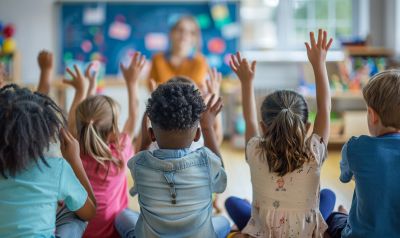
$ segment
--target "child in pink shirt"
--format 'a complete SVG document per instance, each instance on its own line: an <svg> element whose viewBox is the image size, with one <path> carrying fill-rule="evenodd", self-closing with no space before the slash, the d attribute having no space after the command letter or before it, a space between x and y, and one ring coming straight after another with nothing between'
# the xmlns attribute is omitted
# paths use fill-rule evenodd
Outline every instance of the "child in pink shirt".
<svg viewBox="0 0 400 238"><path fill-rule="evenodd" d="M119 237L114 225L115 217L121 212L128 207L128 194L126 174L126 168L127 162L133 155L132 138L134 131L137 114L137 101L136 94L138 77L145 63L145 58L138 52L134 54L130 65L126 68L121 65L121 69L127 86L128 92L129 115L121 133L118 128L118 107L116 102L112 98L102 95L95 95L95 75L90 74L90 64L87 69L84 77L76 66L74 72L68 68L67 72L72 76L73 80L64 82L71 85L75 88L75 96L70 111L68 119L69 127L79 141L81 149L81 159L97 200L97 206L96 215L89 223L83 237L97 237L108 238Z"/></svg>

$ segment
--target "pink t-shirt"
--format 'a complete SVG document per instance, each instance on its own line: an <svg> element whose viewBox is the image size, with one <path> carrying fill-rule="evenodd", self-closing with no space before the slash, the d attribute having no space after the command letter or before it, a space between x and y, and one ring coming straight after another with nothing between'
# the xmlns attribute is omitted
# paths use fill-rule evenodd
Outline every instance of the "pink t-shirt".
<svg viewBox="0 0 400 238"><path fill-rule="evenodd" d="M91 157L86 155L82 155L81 158L95 195L97 203L97 207L96 216L90 220L83 236L84 238L99 237L105 238L120 237L114 226L115 217L128 206L128 193L126 173L127 162L134 154L131 137L126 134L121 134L120 139L121 142L120 147L124 166L119 171L116 166L112 164L109 169L108 175L105 179L106 172L106 168L99 164L96 160ZM114 157L118 157L117 146L114 144L110 144L109 146Z"/></svg>

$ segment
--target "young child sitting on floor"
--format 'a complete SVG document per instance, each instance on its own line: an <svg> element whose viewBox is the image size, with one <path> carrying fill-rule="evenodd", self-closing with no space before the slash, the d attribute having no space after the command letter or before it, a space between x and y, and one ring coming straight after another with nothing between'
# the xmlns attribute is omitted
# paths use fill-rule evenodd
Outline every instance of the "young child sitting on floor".
<svg viewBox="0 0 400 238"><path fill-rule="evenodd" d="M398 216L400 209L400 137L400 70L388 70L373 76L363 90L363 95L368 108L367 118L370 136L352 137L343 147L342 153L340 181L347 183L354 177L355 189L349 216L341 209L330 216L327 221L329 226L328 232L333 238L340 237L398 237L400 233L400 220Z"/></svg>
<svg viewBox="0 0 400 238"><path fill-rule="evenodd" d="M222 102L220 98L214 103L215 95L210 99L206 107L198 89L193 85L185 83L167 83L159 86L152 94L147 106L147 112L152 126L149 130L151 141L157 141L159 148L153 151L142 151L135 155L128 163L135 184L131 191L132 196L137 194L140 207L140 214L128 211L124 212L116 218L116 227L122 237L219 237L225 237L230 229L228 219L221 217L212 217L212 192L222 193L226 186L226 176L217 144L213 125L216 116L222 108ZM194 151L189 149L192 142L198 140L202 131L206 146ZM199 126L199 121L201 126L201 133Z"/></svg>
<svg viewBox="0 0 400 238"><path fill-rule="evenodd" d="M229 198L226 202L227 211L245 236L258 237L323 237L327 226L322 215L328 216L333 209L335 201L334 193L328 190L321 192L321 196L327 196L322 209L325 214L321 214L319 201L320 187L320 170L327 155L327 145L329 134L331 100L330 97L329 84L325 62L327 52L333 40L328 41L327 33L319 30L317 42L315 41L314 34L310 33L311 46L306 42L308 58L313 67L315 76L316 86L317 113L312 136L307 139L307 132L309 127L307 103L301 95L293 91L283 90L276 91L265 98L261 106L261 120L262 137L259 136L253 82L256 66L255 62L250 63L239 54L232 56L231 65L232 70L237 74L242 86L243 113L246 124L246 160L250 167L253 195L252 206L247 202L237 198Z"/></svg>
<svg viewBox="0 0 400 238"><path fill-rule="evenodd" d="M117 104L112 98L102 95L94 95L95 81L94 75L90 73L90 64L84 73L91 83L91 87L88 87L88 81L75 66L75 73L68 69L67 72L72 76L73 80L65 82L72 85L75 89L75 95L68 118L70 130L75 132L79 141L81 149L81 158L97 199L98 205L96 215L89 223L83 237L87 238L96 237L109 238L120 237L114 226L115 217L121 212L128 207L128 188L126 174L127 162L133 155L133 150L132 139L135 127L137 115L137 87L139 74L143 68L145 61L145 57L138 52L133 55L130 65L126 68L121 65L121 70L123 74L128 92L128 117L121 133L118 127L118 118L119 112Z"/></svg>

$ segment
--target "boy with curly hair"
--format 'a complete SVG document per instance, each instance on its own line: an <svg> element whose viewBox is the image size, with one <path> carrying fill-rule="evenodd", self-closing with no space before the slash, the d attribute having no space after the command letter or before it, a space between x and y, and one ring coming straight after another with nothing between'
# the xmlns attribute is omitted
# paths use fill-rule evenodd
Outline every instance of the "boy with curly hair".
<svg viewBox="0 0 400 238"><path fill-rule="evenodd" d="M220 193L225 190L227 180L213 127L215 118L222 108L222 98L215 99L212 95L206 106L199 91L194 85L176 82L160 85L152 94L148 102L146 111L152 126L149 130L150 138L158 144L159 148L153 151L145 150L135 155L128 163L134 182L134 186L130 192L132 196L138 195L140 214L127 209L116 218L116 227L122 237L225 237L229 233L230 227L228 220L223 217L212 217L212 192ZM197 141L200 137L203 132L205 146L194 151L188 149L193 141Z"/></svg>

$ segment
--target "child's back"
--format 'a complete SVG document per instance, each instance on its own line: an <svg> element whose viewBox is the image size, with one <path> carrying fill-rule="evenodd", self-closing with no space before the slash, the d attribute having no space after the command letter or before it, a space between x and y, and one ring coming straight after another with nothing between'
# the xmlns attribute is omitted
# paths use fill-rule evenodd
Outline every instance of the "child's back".
<svg viewBox="0 0 400 238"><path fill-rule="evenodd" d="M176 237L213 237L215 233L210 227L212 227L211 219L212 205L211 196L213 192L219 193L224 191L226 186L226 174L221 168L220 159L207 148L203 147L193 152L189 149L175 150L158 149L153 152L147 151L140 152L130 161L128 166L133 169L133 176L135 183L135 187L131 192L132 196L139 192L139 202L141 209L141 213L136 228L136 235L139 237L161 237L164 235L176 235Z"/></svg>
<svg viewBox="0 0 400 238"><path fill-rule="evenodd" d="M279 176L276 172L271 172L266 161L269 153L265 153L263 147L263 138L259 137L255 137L248 142L246 152L247 162L250 166L253 195L253 202L252 217L243 231L256 237L313 237L314 233L323 234L327 227L323 218L319 210L320 169L326 157L326 147L325 143L321 143L321 138L314 134L310 139L310 146L314 156L310 161L305 163L298 169L283 176Z"/></svg>
<svg viewBox="0 0 400 238"><path fill-rule="evenodd" d="M85 202L87 197L87 193L77 179L67 161L58 153L45 153L46 166L43 161L38 161L38 164L33 163L24 171L18 174L14 177L10 177L6 179L0 177L0 231L1 237L54 237L54 232L56 221L55 217L58 201L64 200L67 207L71 210L76 210L82 207ZM60 150L56 146L54 149Z"/></svg>
<svg viewBox="0 0 400 238"><path fill-rule="evenodd" d="M349 229L345 228L342 234L345 237L364 237L371 236L392 237L400 232L400 220L396 211L400 211L400 187L399 183L400 179L400 133L395 133L376 137L362 136L356 138L352 138L346 145L343 150L342 156L347 158L349 171L342 171L340 180L347 183L354 176L356 184L353 201L348 219Z"/></svg>

